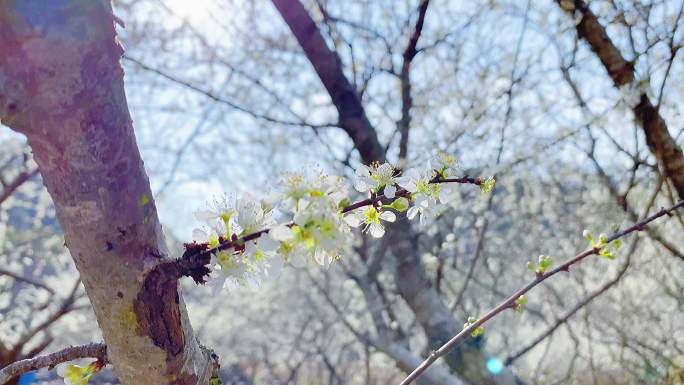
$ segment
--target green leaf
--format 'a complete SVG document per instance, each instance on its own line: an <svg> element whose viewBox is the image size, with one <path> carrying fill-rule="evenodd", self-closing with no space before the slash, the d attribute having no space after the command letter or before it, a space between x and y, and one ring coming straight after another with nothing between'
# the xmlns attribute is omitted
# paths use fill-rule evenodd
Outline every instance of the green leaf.
<svg viewBox="0 0 684 385"><path fill-rule="evenodd" d="M613 260L617 258L616 257L611 251L606 248L602 248L599 252L599 255L609 260Z"/></svg>
<svg viewBox="0 0 684 385"><path fill-rule="evenodd" d="M473 337L477 337L483 335L485 331L484 327L477 327L471 332L471 336Z"/></svg>
<svg viewBox="0 0 684 385"><path fill-rule="evenodd" d="M607 238L606 234L602 233L599 236L599 246L604 245L607 243Z"/></svg>
<svg viewBox="0 0 684 385"><path fill-rule="evenodd" d="M496 182L495 178L491 175L490 177L482 181L480 185L480 189L482 194L486 194L491 192L495 186Z"/></svg>
<svg viewBox="0 0 684 385"><path fill-rule="evenodd" d="M515 301L512 307L515 311L519 313L522 312L524 305L528 303L528 298L524 295L520 295Z"/></svg>
<svg viewBox="0 0 684 385"><path fill-rule="evenodd" d="M553 261L552 257L545 255L540 255L539 258L539 267L545 270L552 266L553 262Z"/></svg>

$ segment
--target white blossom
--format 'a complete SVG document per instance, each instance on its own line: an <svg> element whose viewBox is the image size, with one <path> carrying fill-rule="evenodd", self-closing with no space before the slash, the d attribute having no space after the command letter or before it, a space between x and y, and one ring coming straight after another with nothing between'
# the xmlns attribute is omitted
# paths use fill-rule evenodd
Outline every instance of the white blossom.
<svg viewBox="0 0 684 385"><path fill-rule="evenodd" d="M396 192L395 179L394 175L396 170L388 163L386 162L382 164L374 163L369 166L361 165L356 171L356 176L355 187L358 191L363 192L374 191L379 193L381 188L383 193L387 198L394 199Z"/></svg>

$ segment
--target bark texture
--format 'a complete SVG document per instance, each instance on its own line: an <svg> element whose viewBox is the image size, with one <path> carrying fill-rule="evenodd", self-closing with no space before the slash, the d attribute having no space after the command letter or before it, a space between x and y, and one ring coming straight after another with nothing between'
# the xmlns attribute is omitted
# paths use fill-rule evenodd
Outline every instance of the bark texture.
<svg viewBox="0 0 684 385"><path fill-rule="evenodd" d="M189 324L184 304L178 290L177 277L152 268L167 258L165 244L149 184L137 146L123 88L123 70L120 64L123 49L116 39L113 14L109 1L81 0L58 1L9 0L0 2L0 116L3 124L26 135L45 183L54 202L68 248L76 264L107 344L109 358L123 385L192 384L208 384L215 366L209 352L200 347Z"/></svg>
<svg viewBox="0 0 684 385"><path fill-rule="evenodd" d="M659 112L658 106L654 106L646 93L641 91L635 104L631 106L637 123L642 127L650 150L654 154L665 177L669 179L677 191L680 199L684 199L684 153L670 134L666 123ZM636 77L633 63L625 58L610 38L597 17L583 0L574 0L573 4L558 0L560 7L574 17L577 12L580 19L575 28L579 37L585 40L600 60L617 88L630 87L638 88L633 85Z"/></svg>

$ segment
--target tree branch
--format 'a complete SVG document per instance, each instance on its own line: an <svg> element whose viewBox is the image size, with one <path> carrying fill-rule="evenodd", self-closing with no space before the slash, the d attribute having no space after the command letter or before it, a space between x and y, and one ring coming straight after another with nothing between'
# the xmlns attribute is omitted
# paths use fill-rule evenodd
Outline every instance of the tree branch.
<svg viewBox="0 0 684 385"><path fill-rule="evenodd" d="M595 247L586 250L555 268L543 274L538 274L536 278L525 286L517 291L504 301L489 311L483 316L473 323L466 327L445 344L438 349L432 352L407 378L402 381L400 385L407 385L411 383L415 380L431 366L437 359L447 354L467 339L473 331L505 310L513 307L516 300L536 286L560 272L568 272L571 266L579 262L592 255L598 255L600 248ZM664 208L650 216L624 230L613 234L606 239L607 244L613 241L636 231L643 231L649 223L661 217L666 215L670 216L676 210L684 206L684 199L669 208Z"/></svg>
<svg viewBox="0 0 684 385"><path fill-rule="evenodd" d="M527 353L545 339L553 334L558 328L564 324L575 314L595 299L603 294L620 281L630 266L630 258L626 262L615 277L609 281L600 288L579 302L570 310L561 317L556 320L555 323L531 342L524 347L508 357L505 361L505 365L509 365L516 360ZM634 242L629 253L630 256L636 246L636 242Z"/></svg>
<svg viewBox="0 0 684 385"><path fill-rule="evenodd" d="M319 125L306 122L304 120L298 121L291 121L281 120L268 115L262 114L241 106L214 93L203 89L185 80L177 78L161 70L150 66L135 58L125 55L124 59L137 65L144 70L154 73L174 83L189 89L205 96L218 103L226 105L236 110L247 114L257 119L261 119L268 122L287 126L308 127L315 130L335 126L334 124L323 124Z"/></svg>
<svg viewBox="0 0 684 385"><path fill-rule="evenodd" d="M574 17L576 13L581 17L580 21L576 26L578 36L586 41L602 63L616 87L628 93L636 92L638 100L629 101L637 123L643 129L648 146L656 158L663 171L664 176L671 180L677 191L680 199L684 199L684 154L681 148L670 134L666 123L659 112L660 103L655 107L645 92L635 83L635 72L633 62L626 60L607 34L606 30L600 23L597 17L583 0L575 0L571 2L557 0L559 7Z"/></svg>
<svg viewBox="0 0 684 385"><path fill-rule="evenodd" d="M11 379L15 378L24 373L46 367L51 369L58 364L82 358L96 358L104 364L108 363L106 347L103 343L91 343L91 344L79 346L72 346L50 354L33 358L21 360L13 363L1 369L0 370L0 385L8 383Z"/></svg>
<svg viewBox="0 0 684 385"><path fill-rule="evenodd" d="M26 277L22 275L12 272L3 268L0 268L0 275L5 275L10 277L18 281L30 284L30 285L47 290L50 294L55 294L54 290L45 284L32 278Z"/></svg>
<svg viewBox="0 0 684 385"><path fill-rule="evenodd" d="M365 164L369 164L374 161L384 161L385 157L384 149L380 144L375 130L368 118L359 96L353 86L345 76L339 55L329 48L318 27L308 12L299 0L271 0L296 38L330 96L333 104L337 109L339 117L339 124L347 133L354 143Z"/></svg>
<svg viewBox="0 0 684 385"><path fill-rule="evenodd" d="M241 245L245 242L254 240L268 233L271 229L263 229L258 231L244 236L240 238L219 238L219 244L210 248L208 243L184 243L185 251L181 258L163 262L157 265L154 269L165 269L165 274L169 274L178 278L185 276L192 277L195 282L200 284L205 282L205 278L211 272L207 266L210 263L211 255L216 252L235 248ZM395 194L395 198L389 199L381 194L375 195L371 197L354 203L347 206L341 210L342 214L364 207L374 205L378 203L385 202L389 203L401 197L409 197L410 193L406 190L400 187ZM449 183L470 184L481 186L485 181L481 178L465 177L440 179L437 176L428 183ZM285 225L290 227L295 224L291 222Z"/></svg>
<svg viewBox="0 0 684 385"><path fill-rule="evenodd" d="M34 176L38 174L38 170L37 168L34 170L29 172L25 171L21 173L11 182L8 185L2 192L0 195L0 205L6 200L24 183L30 179Z"/></svg>
<svg viewBox="0 0 684 385"><path fill-rule="evenodd" d="M413 33L410 38L407 46L403 53L403 61L400 76L401 89L402 111L401 119L398 123L400 135L399 158L405 161L408 151L408 142L411 119L411 110L413 106L413 102L411 92L410 69L413 60L418 53L417 46L418 41L421 35L427 10L429 4L429 0L421 0L418 9L418 16Z"/></svg>
<svg viewBox="0 0 684 385"><path fill-rule="evenodd" d="M76 293L81 283L80 279L77 279L69 293L60 306L45 320L26 332L18 341L13 350L13 354L19 354L24 345L30 341L34 336L51 325L65 315L72 311L72 307L76 299Z"/></svg>

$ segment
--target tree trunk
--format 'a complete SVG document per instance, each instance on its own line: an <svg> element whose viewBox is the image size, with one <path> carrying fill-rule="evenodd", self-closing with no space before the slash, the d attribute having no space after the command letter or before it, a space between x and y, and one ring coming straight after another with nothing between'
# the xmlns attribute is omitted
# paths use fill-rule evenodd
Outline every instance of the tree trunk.
<svg viewBox="0 0 684 385"><path fill-rule="evenodd" d="M353 141L364 163L385 160L385 153L378 140L376 131L367 118L359 97L345 76L339 56L328 47L316 24L299 0L271 0L274 4L296 38L329 94L333 103L339 112L341 125ZM446 305L431 285L417 256L411 240L415 234L407 221L399 221L392 225L388 234L392 251L397 259L395 278L401 295L414 313L428 336L432 348L437 348L458 333L461 329ZM466 343L447 356L447 363L451 371L472 384L514 384L519 381L508 368L496 376L488 372L485 365L487 358L480 345Z"/></svg>
<svg viewBox="0 0 684 385"><path fill-rule="evenodd" d="M137 146L123 88L123 71L119 61L124 51L117 41L111 4L103 0L40 1L8 0L0 2L0 116L3 124L26 135L48 190L54 202L67 246L77 266L108 348L108 355L122 385L207 384L216 367L210 353L199 345L190 326L176 278L153 268L168 257L149 184Z"/></svg>
<svg viewBox="0 0 684 385"><path fill-rule="evenodd" d="M673 184L678 193L680 199L684 199L684 154L681 148L670 134L666 123L659 112L659 106L654 106L645 91L639 90L638 98L631 107L638 125L642 127L648 146L656 158L664 176ZM583 0L575 0L571 4L557 0L559 6L573 17L578 13L581 17L576 26L578 36L586 41L601 62L617 88L633 87L639 89L634 83L636 79L633 63L626 60L610 38L596 16Z"/></svg>
<svg viewBox="0 0 684 385"><path fill-rule="evenodd" d="M374 161L384 161L385 157L384 150L380 144L375 130L368 118L359 96L354 87L345 76L340 58L337 54L328 47L316 24L299 0L272 0L273 3L287 24L308 58L331 98L339 114L339 124L354 141L355 146L364 162L368 164Z"/></svg>

